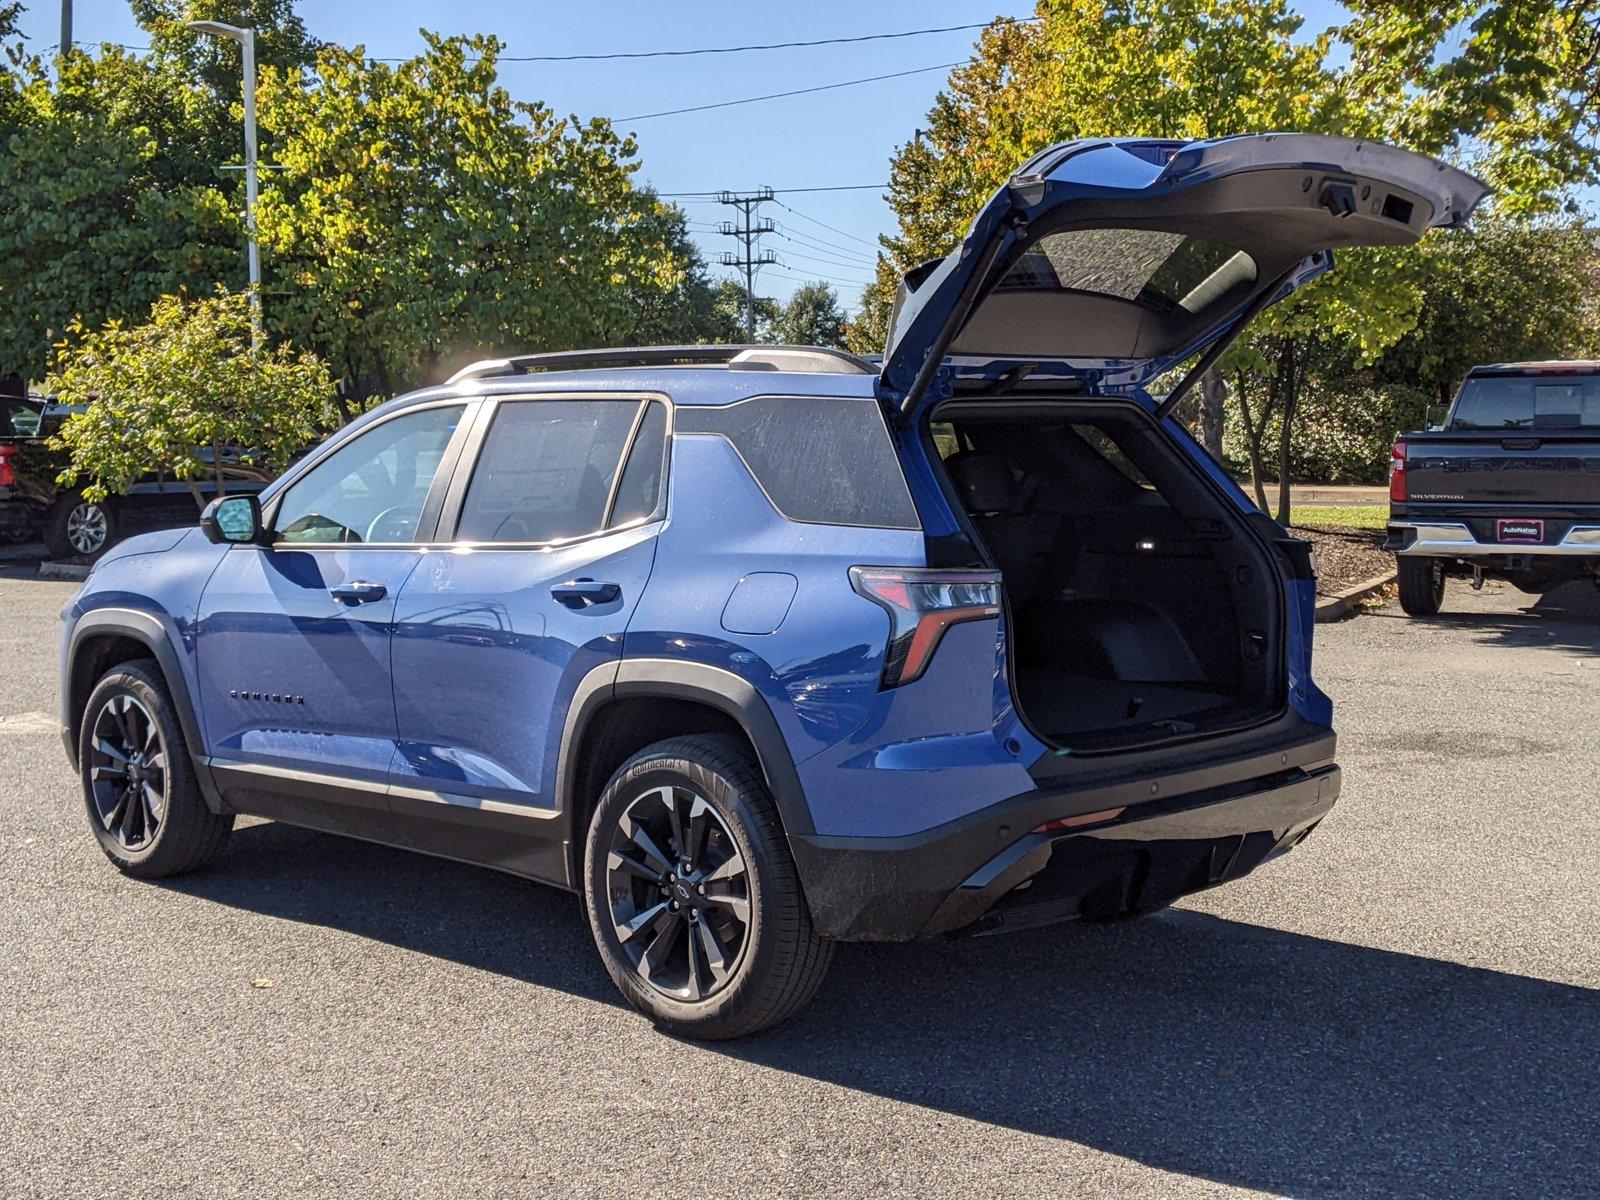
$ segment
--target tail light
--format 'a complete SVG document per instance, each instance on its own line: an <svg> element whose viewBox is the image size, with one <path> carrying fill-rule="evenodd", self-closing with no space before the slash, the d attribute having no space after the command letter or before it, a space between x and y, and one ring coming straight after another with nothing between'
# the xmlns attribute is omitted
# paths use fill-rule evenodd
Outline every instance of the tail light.
<svg viewBox="0 0 1600 1200"><path fill-rule="evenodd" d="M16 481L16 472L15 467L11 460L18 448L13 444L6 444L0 443L0 487L12 487Z"/></svg>
<svg viewBox="0 0 1600 1200"><path fill-rule="evenodd" d="M1391 460L1389 482L1389 497L1391 502L1403 503L1407 501L1407 485L1405 472L1407 452L1407 444L1403 441L1398 441L1391 447Z"/></svg>
<svg viewBox="0 0 1600 1200"><path fill-rule="evenodd" d="M1000 611L1000 576L993 572L945 571L910 568L855 566L850 571L853 589L889 612L891 625L882 680L885 689L914 681L924 673L946 630L953 624L996 617Z"/></svg>

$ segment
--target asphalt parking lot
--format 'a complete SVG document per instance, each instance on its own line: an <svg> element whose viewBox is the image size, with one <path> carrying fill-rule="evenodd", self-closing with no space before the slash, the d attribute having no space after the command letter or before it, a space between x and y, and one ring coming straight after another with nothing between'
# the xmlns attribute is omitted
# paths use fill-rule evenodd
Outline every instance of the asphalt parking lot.
<svg viewBox="0 0 1600 1200"><path fill-rule="evenodd" d="M1391 607L1318 629L1319 680L1339 704L1345 796L1316 837L1248 879L1143 922L925 945L845 947L817 1002L785 1028L719 1048L673 1042L622 1007L594 954L575 899L510 877L263 822L240 827L220 868L163 887L121 879L95 848L55 730L57 612L76 585L39 581L27 564L5 564L0 585L0 1195L11 1196L764 1195L988 1195L1595 1196L1600 1189L1600 605L1591 589L1571 587L1539 600L1494 585L1478 596L1453 583L1445 617L1414 623Z"/></svg>

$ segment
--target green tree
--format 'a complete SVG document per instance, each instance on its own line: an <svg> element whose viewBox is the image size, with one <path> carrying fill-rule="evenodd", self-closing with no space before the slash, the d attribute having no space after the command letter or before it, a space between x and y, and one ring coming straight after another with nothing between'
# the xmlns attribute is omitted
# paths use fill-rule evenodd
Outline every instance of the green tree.
<svg viewBox="0 0 1600 1200"><path fill-rule="evenodd" d="M221 291L197 302L170 295L156 300L144 324L129 326L116 319L94 331L76 323L61 346L46 385L61 403L86 406L62 425L54 444L71 455L61 483L89 482L83 492L93 500L122 491L151 469L187 482L198 507L204 500L195 481L212 472L219 495L225 487L219 462L225 446L248 446L269 469L282 469L294 454L331 427L333 382L325 364L317 356L282 345L272 349L252 348L249 309L243 294Z"/></svg>
<svg viewBox="0 0 1600 1200"><path fill-rule="evenodd" d="M158 296L188 287L209 288L217 279L243 282L242 235L228 195L210 164L195 150L195 130L214 118L214 109L195 88L186 86L148 60L111 48L98 58L77 51L57 60L55 75L47 74L38 59L26 59L0 74L0 114L10 114L11 136L0 140L0 178L5 180L5 202L0 204L0 376L42 377L52 343L76 320L89 327L145 314Z"/></svg>
<svg viewBox="0 0 1600 1200"><path fill-rule="evenodd" d="M781 307L767 330L770 340L781 344L822 346L842 348L845 344L845 317L836 293L827 283L819 281L803 285L795 290L787 304Z"/></svg>
<svg viewBox="0 0 1600 1200"><path fill-rule="evenodd" d="M1571 203L1573 187L1600 182L1600 5L1595 0L1348 0L1353 19L1338 34L1350 50L1350 62L1340 79L1353 103L1367 111L1377 134L1426 153L1460 153L1495 189L1497 207L1512 212L1547 212Z"/></svg>
<svg viewBox="0 0 1600 1200"><path fill-rule="evenodd" d="M464 360L513 348L556 349L608 343L637 329L643 312L680 288L691 266L657 199L632 185L637 147L602 121L559 120L545 105L515 101L496 81L500 43L492 37L445 38L425 33L426 50L402 64L373 63L360 48L322 47L311 80L275 69L264 70L259 96L262 126L275 137L280 170L264 186L258 218L269 262L268 322L321 351L358 392L394 392L432 379Z"/></svg>
<svg viewBox="0 0 1600 1200"><path fill-rule="evenodd" d="M725 278L717 281L712 288L712 320L706 341L713 344L743 344L746 340L746 299L744 284L738 280ZM771 298L758 296L754 300L755 326L755 342L771 342L775 340L770 331L779 314L779 308Z"/></svg>
<svg viewBox="0 0 1600 1200"><path fill-rule="evenodd" d="M1446 402L1470 367L1485 362L1590 356L1600 352L1600 256L1593 231L1574 221L1528 221L1489 218L1458 234L1426 239L1421 257L1423 297L1416 326L1384 354L1376 367L1378 378L1420 389L1435 403Z"/></svg>

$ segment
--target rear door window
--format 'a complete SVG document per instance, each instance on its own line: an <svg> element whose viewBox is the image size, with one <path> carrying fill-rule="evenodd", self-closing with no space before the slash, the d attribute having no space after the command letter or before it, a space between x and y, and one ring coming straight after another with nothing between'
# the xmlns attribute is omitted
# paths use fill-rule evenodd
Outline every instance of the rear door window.
<svg viewBox="0 0 1600 1200"><path fill-rule="evenodd" d="M644 402L636 399L560 400L509 400L498 405L465 495L455 537L463 542L547 544L592 534L606 527L607 512L624 455L639 425ZM631 503L650 501L652 510L660 471L658 454L656 481L650 481L646 467L631 483Z"/></svg>

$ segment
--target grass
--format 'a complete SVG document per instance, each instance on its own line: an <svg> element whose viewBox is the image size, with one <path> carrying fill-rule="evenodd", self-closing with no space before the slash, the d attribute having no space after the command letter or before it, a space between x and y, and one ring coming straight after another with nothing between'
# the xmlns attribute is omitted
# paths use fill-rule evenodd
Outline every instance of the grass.
<svg viewBox="0 0 1600 1200"><path fill-rule="evenodd" d="M1327 505L1295 505L1292 511L1292 524L1298 526L1354 527L1363 529L1382 530L1386 524L1389 512L1388 505L1374 505L1331 506Z"/></svg>

